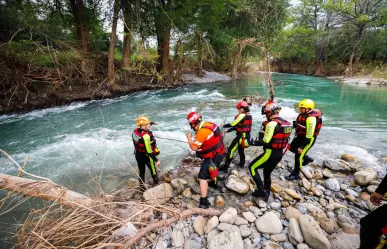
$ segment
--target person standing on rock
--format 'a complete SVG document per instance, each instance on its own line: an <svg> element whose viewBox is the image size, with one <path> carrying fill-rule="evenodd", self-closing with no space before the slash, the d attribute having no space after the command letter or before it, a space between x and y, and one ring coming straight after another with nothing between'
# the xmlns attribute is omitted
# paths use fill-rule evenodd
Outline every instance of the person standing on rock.
<svg viewBox="0 0 387 249"><path fill-rule="evenodd" d="M295 164L293 172L285 178L288 180L296 180L301 179L299 175L301 167L306 165L309 163L315 160L307 155L307 153L314 144L322 126L322 113L318 109L314 109L315 104L312 100L308 99L303 99L299 104L300 113L295 122L294 123L294 127L296 130L296 134L295 138L291 142L289 150L295 154Z"/></svg>
<svg viewBox="0 0 387 249"><path fill-rule="evenodd" d="M387 233L387 205L383 205L370 213L364 217L360 221L360 249L375 249L380 242L380 237L383 233ZM380 205L381 201L384 197L387 191L387 174L383 180L377 188L374 193L372 193L370 197L370 201L376 206ZM386 231L382 232L382 229Z"/></svg>
<svg viewBox="0 0 387 249"><path fill-rule="evenodd" d="M210 208L210 203L207 198L208 186L208 182L216 186L217 184L218 168L224 157L225 153L225 149L220 128L214 123L202 121L202 116L196 112L192 112L188 114L187 119L190 126L196 133L195 138L193 139L190 131L186 134L189 146L191 150L196 151L198 157L202 158L203 160L198 176L200 186L201 196L199 203L200 208Z"/></svg>
<svg viewBox="0 0 387 249"><path fill-rule="evenodd" d="M135 156L137 163L139 171L139 180L141 189L144 189L145 179L145 164L149 168L155 185L159 183L159 178L155 167L160 165L160 161L156 157L160 152L157 146L156 141L153 134L150 130L151 125L155 125L159 124L155 122L151 122L149 118L145 116L139 116L136 121L137 127L132 134L132 138L135 150Z"/></svg>
<svg viewBox="0 0 387 249"><path fill-rule="evenodd" d="M292 129L292 125L287 121L279 117L279 113L282 108L274 102L270 101L262 107L262 115L266 115L267 121L263 122L259 137L259 138L249 142L252 146L263 146L264 152L252 161L249 166L250 172L257 186L252 195L255 197L262 197L267 202L270 194L271 178L271 173L282 159L283 151L287 146ZM264 181L264 185L262 182L258 169L263 169Z"/></svg>
<svg viewBox="0 0 387 249"><path fill-rule="evenodd" d="M223 171L227 174L230 165L234 154L237 149L240 157L239 167L243 168L245 164L245 157L244 148L247 148L249 146L248 142L250 139L250 133L252 129L252 117L249 112L249 106L245 99L237 103L236 109L238 110L238 114L235 117L234 121L223 125L224 128L230 128L224 132L227 133L236 130L236 136L233 140L228 148L227 158L225 163L223 167Z"/></svg>

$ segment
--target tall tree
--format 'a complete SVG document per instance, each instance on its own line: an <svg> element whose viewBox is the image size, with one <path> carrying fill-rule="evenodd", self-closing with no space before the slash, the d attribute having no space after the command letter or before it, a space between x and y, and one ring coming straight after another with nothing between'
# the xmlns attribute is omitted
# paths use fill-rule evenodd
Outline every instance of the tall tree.
<svg viewBox="0 0 387 249"><path fill-rule="evenodd" d="M122 65L121 65L124 70L130 66L130 60L131 50L130 52L131 44L132 31L133 13L133 7L131 1L122 1L122 8L124 20L124 37L123 48L122 61Z"/></svg>
<svg viewBox="0 0 387 249"><path fill-rule="evenodd" d="M89 31L85 17L85 7L83 1L84 0L70 0L70 5L73 15L76 28L77 37L80 43L82 53L87 57L89 57L91 52L91 48L89 36Z"/></svg>
<svg viewBox="0 0 387 249"><path fill-rule="evenodd" d="M353 31L351 39L351 51L349 57L348 65L346 71L346 76L352 76L357 62L361 59L362 47L361 45L364 34L367 28L374 24L381 19L385 10L387 6L387 0L330 0L329 4L329 8L333 9L339 14L343 22L349 25L353 28Z"/></svg>
<svg viewBox="0 0 387 249"><path fill-rule="evenodd" d="M109 86L114 87L115 85L115 78L114 59L116 40L116 34L117 26L118 16L120 9L120 0L114 0L113 13L112 25L112 29L110 38L110 42L108 56L108 80Z"/></svg>
<svg viewBox="0 0 387 249"><path fill-rule="evenodd" d="M286 17L287 13L288 1L286 0L248 0L249 12L253 22L256 23L256 36L260 43L261 50L264 57L265 62L266 80L269 85L270 89L270 95L271 99L274 99L274 83L271 77L271 52L273 47L275 46L279 36L285 24Z"/></svg>

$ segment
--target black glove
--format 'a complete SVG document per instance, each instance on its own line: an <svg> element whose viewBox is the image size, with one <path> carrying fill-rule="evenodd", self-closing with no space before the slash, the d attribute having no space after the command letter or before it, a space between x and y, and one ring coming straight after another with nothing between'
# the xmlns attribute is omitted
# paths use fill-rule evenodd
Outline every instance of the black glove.
<svg viewBox="0 0 387 249"><path fill-rule="evenodd" d="M293 128L296 128L297 126L297 125L296 121L293 121Z"/></svg>
<svg viewBox="0 0 387 249"><path fill-rule="evenodd" d="M258 139L259 138L254 138L256 139L251 139L249 142L250 145L255 146L261 146L263 145L263 141Z"/></svg>

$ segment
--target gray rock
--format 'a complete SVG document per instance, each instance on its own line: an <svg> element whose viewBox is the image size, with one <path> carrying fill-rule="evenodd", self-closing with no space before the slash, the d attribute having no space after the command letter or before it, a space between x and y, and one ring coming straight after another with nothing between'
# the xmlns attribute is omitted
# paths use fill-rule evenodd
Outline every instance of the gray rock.
<svg viewBox="0 0 387 249"><path fill-rule="evenodd" d="M215 229L218 225L219 224L219 220L217 216L213 216L213 217L209 219L204 227L204 231L207 235L211 230Z"/></svg>
<svg viewBox="0 0 387 249"><path fill-rule="evenodd" d="M340 226L340 227L344 228L345 227L349 227L354 228L355 226L353 222L348 218L343 215L339 215L337 218L337 222Z"/></svg>
<svg viewBox="0 0 387 249"><path fill-rule="evenodd" d="M237 226L244 225L248 225L249 223L247 220L241 217L237 217L237 218L234 224Z"/></svg>
<svg viewBox="0 0 387 249"><path fill-rule="evenodd" d="M267 203L260 199L258 199L257 203L260 208L266 208L267 207Z"/></svg>
<svg viewBox="0 0 387 249"><path fill-rule="evenodd" d="M208 243L210 243L213 238L221 232L219 230L215 228L215 229L212 230L208 233L207 238Z"/></svg>
<svg viewBox="0 0 387 249"><path fill-rule="evenodd" d="M340 186L338 181L336 181L338 180L334 178L330 178L326 180L325 184L328 189L332 191L336 191L334 192L340 191Z"/></svg>
<svg viewBox="0 0 387 249"><path fill-rule="evenodd" d="M217 227L218 230L223 231L234 231L234 230L239 232L239 228L237 226L226 223L220 223Z"/></svg>
<svg viewBox="0 0 387 249"><path fill-rule="evenodd" d="M263 244L262 248L267 249L278 249L283 248L280 245L272 241L267 241Z"/></svg>
<svg viewBox="0 0 387 249"><path fill-rule="evenodd" d="M225 212L223 212L219 218L219 222L228 223L233 225L237 218L237 211L236 209L231 207L232 208L228 208Z"/></svg>
<svg viewBox="0 0 387 249"><path fill-rule="evenodd" d="M332 194L332 191L328 190L326 190L325 192L324 190L324 195L329 196L333 195Z"/></svg>
<svg viewBox="0 0 387 249"><path fill-rule="evenodd" d="M252 249L254 248L252 243L250 239L248 238L247 238L243 240L244 245L244 249Z"/></svg>
<svg viewBox="0 0 387 249"><path fill-rule="evenodd" d="M113 234L114 238L118 239L126 237L133 237L137 232L137 228L131 223L129 223L124 226L118 229L113 231Z"/></svg>
<svg viewBox="0 0 387 249"><path fill-rule="evenodd" d="M185 241L184 236L182 232L182 230L178 229L173 229L172 235L171 236L172 242L172 246L177 247L181 247L183 246Z"/></svg>
<svg viewBox="0 0 387 249"><path fill-rule="evenodd" d="M258 219L262 214L263 216L263 213L259 208L254 206L250 206L249 209Z"/></svg>
<svg viewBox="0 0 387 249"><path fill-rule="evenodd" d="M209 244L208 248L211 249L226 249L243 248L244 244L241 236L239 232L237 231L226 231L217 235L213 238Z"/></svg>
<svg viewBox="0 0 387 249"><path fill-rule="evenodd" d="M296 245L303 242L304 240L302 232L300 226L295 218L291 218L289 224L289 241L294 245Z"/></svg>
<svg viewBox="0 0 387 249"><path fill-rule="evenodd" d="M341 230L335 234L332 235L330 239L332 247L332 249L350 249L359 248L360 244L360 238L358 234L350 234L346 233Z"/></svg>
<svg viewBox="0 0 387 249"><path fill-rule="evenodd" d="M250 211L246 212L243 212L242 215L247 221L251 223L255 221L257 219L255 215Z"/></svg>
<svg viewBox="0 0 387 249"><path fill-rule="evenodd" d="M344 191L349 187L348 185L344 184L340 184L340 189Z"/></svg>
<svg viewBox="0 0 387 249"><path fill-rule="evenodd" d="M293 207L289 206L290 207L287 207L285 211L285 215L286 219L290 221L291 218L296 218L294 219L298 220L301 214L301 212L297 209ZM305 212L306 214L306 209Z"/></svg>
<svg viewBox="0 0 387 249"><path fill-rule="evenodd" d="M151 204L159 204L163 203L167 201L172 197L173 193L173 188L171 184L167 183L162 183L154 187L147 190L143 193L144 200Z"/></svg>
<svg viewBox="0 0 387 249"><path fill-rule="evenodd" d="M186 180L177 178L176 179L172 179L171 184L175 190L176 189L180 194L186 187L186 185L189 183Z"/></svg>
<svg viewBox="0 0 387 249"><path fill-rule="evenodd" d="M154 249L164 249L168 247L168 245L163 238L160 238L157 242L156 247L155 245Z"/></svg>
<svg viewBox="0 0 387 249"><path fill-rule="evenodd" d="M244 238L249 237L252 233L252 232L248 226L246 225L243 225L239 226L240 233L243 239Z"/></svg>
<svg viewBox="0 0 387 249"><path fill-rule="evenodd" d="M204 236L204 227L206 223L206 219L202 216L198 216L194 221L193 225L195 232L202 236L203 234Z"/></svg>
<svg viewBox="0 0 387 249"><path fill-rule="evenodd" d="M292 244L288 242L284 242L282 246L283 246L283 249L295 249L293 245Z"/></svg>
<svg viewBox="0 0 387 249"><path fill-rule="evenodd" d="M355 182L360 186L367 186L371 180L372 181L376 176L376 173L371 168L367 168L366 170L359 171L354 174Z"/></svg>
<svg viewBox="0 0 387 249"><path fill-rule="evenodd" d="M368 193L372 194L373 193L375 192L378 186L374 185L369 185L367 188Z"/></svg>
<svg viewBox="0 0 387 249"><path fill-rule="evenodd" d="M273 212L266 212L262 217L258 218L255 222L257 229L262 233L273 234L277 234L281 232L283 228L282 224L278 216Z"/></svg>
<svg viewBox="0 0 387 249"><path fill-rule="evenodd" d="M331 246L329 241L315 220L311 216L307 215L301 215L299 221L300 219L300 225L304 238L308 245L315 249L330 249Z"/></svg>
<svg viewBox="0 0 387 249"><path fill-rule="evenodd" d="M226 180L225 186L229 189L240 194L246 194L249 190L250 189L249 185L240 178L234 175L230 175Z"/></svg>
<svg viewBox="0 0 387 249"><path fill-rule="evenodd" d="M277 202L272 202L270 205L271 208L275 210L277 210L281 208L281 203Z"/></svg>
<svg viewBox="0 0 387 249"><path fill-rule="evenodd" d="M351 189L347 188L346 190L345 188L345 192L349 195L351 195L357 198L359 197L358 193L357 193Z"/></svg>
<svg viewBox="0 0 387 249"><path fill-rule="evenodd" d="M337 159L327 159L323 161L323 165L327 168L328 168L334 171L343 171L347 172L351 171L350 167L349 167L345 164L339 160Z"/></svg>
<svg viewBox="0 0 387 249"><path fill-rule="evenodd" d="M282 242L286 241L287 238L285 234L281 233L279 234L271 235L270 239L275 242Z"/></svg>
<svg viewBox="0 0 387 249"><path fill-rule="evenodd" d="M297 249L310 249L308 245L306 244L300 243L302 244L298 244L297 247Z"/></svg>

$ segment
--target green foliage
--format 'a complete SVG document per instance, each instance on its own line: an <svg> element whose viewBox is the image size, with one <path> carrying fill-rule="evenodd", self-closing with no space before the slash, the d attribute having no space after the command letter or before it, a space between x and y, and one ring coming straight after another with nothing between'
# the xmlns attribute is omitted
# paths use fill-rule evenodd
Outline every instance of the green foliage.
<svg viewBox="0 0 387 249"><path fill-rule="evenodd" d="M285 31L282 39L282 49L281 47L282 52L280 53L281 57L280 58L285 60L305 62L308 61L312 61L315 59L314 42L313 36L316 32L310 29L303 27L297 27L290 30Z"/></svg>

